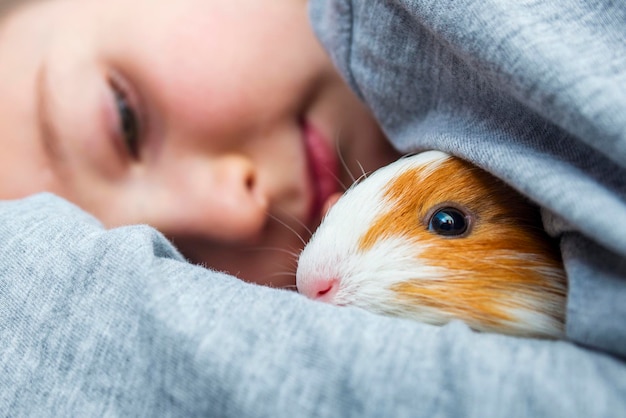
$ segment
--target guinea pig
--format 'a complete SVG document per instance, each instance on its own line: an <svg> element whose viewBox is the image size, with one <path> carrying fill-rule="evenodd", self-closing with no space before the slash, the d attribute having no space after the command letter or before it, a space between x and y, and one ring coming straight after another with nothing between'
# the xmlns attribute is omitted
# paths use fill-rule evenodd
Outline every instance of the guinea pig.
<svg viewBox="0 0 626 418"><path fill-rule="evenodd" d="M402 317L437 325L444 324L454 319L462 320L475 330L530 337L563 338L567 283L557 244L543 230L538 208L499 179L465 161L437 151L428 151L403 158L376 171L350 188L329 210L320 226L299 256L296 278L298 291L312 299L342 306L356 306L375 313Z"/></svg>

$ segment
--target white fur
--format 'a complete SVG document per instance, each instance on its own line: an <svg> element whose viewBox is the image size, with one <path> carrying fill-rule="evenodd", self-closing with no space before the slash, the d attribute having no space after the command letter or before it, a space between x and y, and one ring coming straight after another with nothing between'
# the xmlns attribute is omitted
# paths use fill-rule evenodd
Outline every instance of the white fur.
<svg viewBox="0 0 626 418"><path fill-rule="evenodd" d="M308 281L323 278L339 278L340 287L331 302L338 305L354 305L379 313L392 313L393 308L388 301L395 297L389 289L394 284L403 282L410 279L434 280L445 277L446 272L439 268L430 267L419 260L419 248L406 245L406 240L398 236L379 241L365 253L357 249L357 244L376 218L388 210L389 206L383 195L384 186L400 172L414 166L429 166L432 170L450 156L436 151L430 151L407 158L403 158L375 172L363 182L351 188L329 211L323 222L300 255L297 273L297 282L299 289L306 285ZM424 309L424 314L428 315L428 309Z"/></svg>
<svg viewBox="0 0 626 418"><path fill-rule="evenodd" d="M323 222L300 255L296 276L298 289L313 289L310 285L320 280L335 280L337 286L325 301L338 305L357 306L376 313L407 317L420 321L436 324L443 324L453 319L452 314L429 306L421 306L410 300L404 300L391 288L395 285L412 281L427 281L460 280L473 274L459 265L452 270L440 267L429 266L427 261L419 257L428 244L407 236L391 236L379 238L373 246L364 251L358 247L361 239L380 216L388 212L391 202L384 196L386 185L400 173L412 167L420 167L425 178L450 156L437 151L429 151L399 160L375 172L363 181L351 187L329 211ZM550 305L557 305L563 300L547 295L544 300L528 297L524 306L516 305L507 309L515 320L506 325L512 334L562 337L562 323L548 313L561 309L558 305L553 309ZM562 277L563 272L546 266L545 276ZM500 253L498 257L511 257L522 260L533 255L515 253L507 255ZM480 324L469 324L477 329L487 330ZM499 262L495 256L493 263Z"/></svg>

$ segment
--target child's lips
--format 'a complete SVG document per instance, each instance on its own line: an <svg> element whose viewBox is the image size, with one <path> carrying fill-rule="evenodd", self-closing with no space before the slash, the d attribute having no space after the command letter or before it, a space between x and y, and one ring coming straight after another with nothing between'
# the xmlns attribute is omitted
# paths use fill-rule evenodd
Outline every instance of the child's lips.
<svg viewBox="0 0 626 418"><path fill-rule="evenodd" d="M309 175L313 196L309 210L309 214L308 218L311 224L320 220L323 214L322 212L329 198L339 192L339 170L338 159L332 148L330 142L311 124L307 121L303 121L302 126L304 138Z"/></svg>

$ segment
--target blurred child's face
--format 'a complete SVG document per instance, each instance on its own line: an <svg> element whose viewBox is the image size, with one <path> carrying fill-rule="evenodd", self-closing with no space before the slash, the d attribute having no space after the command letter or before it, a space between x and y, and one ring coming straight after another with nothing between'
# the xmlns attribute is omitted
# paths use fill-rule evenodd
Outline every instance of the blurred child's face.
<svg viewBox="0 0 626 418"><path fill-rule="evenodd" d="M345 169L335 169L338 149L356 177L360 174L359 162L368 171L395 158L368 111L355 98L334 70L308 25L305 0L50 0L32 3L9 16L0 29L0 198L15 198L47 190L69 199L98 217L108 228L137 222L151 224L168 236L189 259L255 282L279 286L293 284L295 258L289 251L298 252L310 232L319 224L323 207L341 187L336 176L345 184L351 183Z"/></svg>

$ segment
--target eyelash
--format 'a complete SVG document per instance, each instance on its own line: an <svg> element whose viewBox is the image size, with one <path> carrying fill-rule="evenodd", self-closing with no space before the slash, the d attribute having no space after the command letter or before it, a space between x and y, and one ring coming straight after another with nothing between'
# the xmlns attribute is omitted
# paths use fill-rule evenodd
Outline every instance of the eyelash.
<svg viewBox="0 0 626 418"><path fill-rule="evenodd" d="M139 160L140 154L140 125L137 113L132 104L129 100L126 91L121 87L119 82L113 78L110 78L110 83L114 98L119 120L119 124L118 129L127 150L132 159Z"/></svg>

